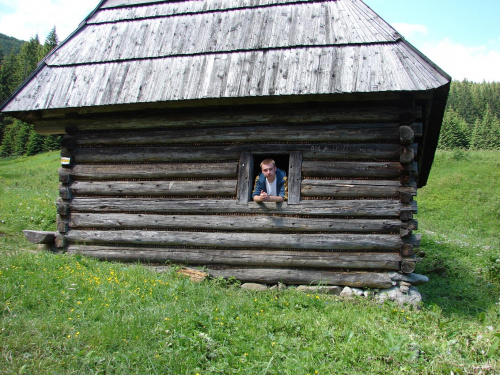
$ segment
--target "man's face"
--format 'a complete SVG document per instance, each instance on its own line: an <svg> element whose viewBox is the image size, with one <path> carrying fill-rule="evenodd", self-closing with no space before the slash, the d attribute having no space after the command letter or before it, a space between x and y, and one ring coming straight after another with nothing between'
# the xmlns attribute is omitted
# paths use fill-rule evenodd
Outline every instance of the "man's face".
<svg viewBox="0 0 500 375"><path fill-rule="evenodd" d="M261 168L262 170L262 172L267 179L268 181L273 182L275 178L277 167L271 163L272 164L263 164Z"/></svg>

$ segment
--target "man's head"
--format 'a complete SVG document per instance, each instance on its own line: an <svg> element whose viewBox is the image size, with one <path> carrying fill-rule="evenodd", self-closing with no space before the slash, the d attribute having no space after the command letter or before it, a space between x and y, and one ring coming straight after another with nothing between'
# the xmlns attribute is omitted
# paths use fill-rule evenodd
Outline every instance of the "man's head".
<svg viewBox="0 0 500 375"><path fill-rule="evenodd" d="M275 178L277 169L275 161L272 159L266 159L262 161L260 165L262 172L266 178L269 182L273 182Z"/></svg>

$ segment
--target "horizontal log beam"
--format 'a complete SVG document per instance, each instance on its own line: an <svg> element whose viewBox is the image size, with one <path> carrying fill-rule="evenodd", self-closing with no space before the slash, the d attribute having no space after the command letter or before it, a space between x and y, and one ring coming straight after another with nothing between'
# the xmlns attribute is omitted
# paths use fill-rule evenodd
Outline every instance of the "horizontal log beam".
<svg viewBox="0 0 500 375"><path fill-rule="evenodd" d="M269 267L331 268L368 269L378 269L399 270L400 263L403 259L399 254L389 253L354 253L273 251L223 250L201 249L152 248L142 247L138 248L127 247L85 246L71 245L67 249L68 254L79 254L93 257L103 260L129 262L143 261L152 262L167 262L197 264L202 265L223 264L227 265Z"/></svg>
<svg viewBox="0 0 500 375"><path fill-rule="evenodd" d="M238 163L200 163L169 163L133 164L115 164L93 165L75 165L72 169L62 168L59 169L60 182L68 182L67 176L71 176L72 180L83 180L122 179L158 179L181 178L190 178L194 177L199 179L208 178L230 178L237 177Z"/></svg>
<svg viewBox="0 0 500 375"><path fill-rule="evenodd" d="M64 206L69 206L70 211L96 212L135 212L158 213L211 213L262 214L303 215L354 217L392 217L399 218L403 211L405 220L411 220L410 214L416 213L416 201L406 206L395 200L304 200L298 205L289 205L285 202L281 203L260 203L250 202L245 205L238 204L236 199L178 199L156 198L98 198L76 197L71 202L58 200L58 210L65 211Z"/></svg>
<svg viewBox="0 0 500 375"><path fill-rule="evenodd" d="M71 230L65 236L69 244L119 244L142 245L185 246L226 248L277 249L284 249L288 248L336 251L370 251L395 252L399 251L402 244L401 238L397 235L381 234L311 234L307 233L297 234L255 233L223 232L157 231L128 230L110 231L85 230Z"/></svg>
<svg viewBox="0 0 500 375"><path fill-rule="evenodd" d="M267 284L274 284L280 282L287 284L306 285L338 285L356 287L381 288L386 289L392 287L392 281L387 273L357 272L340 272L286 269L267 268L259 269L233 269L219 270L207 268L210 276L228 278L233 277L243 282L255 282Z"/></svg>
<svg viewBox="0 0 500 375"><path fill-rule="evenodd" d="M72 152L63 156L72 156L75 163L109 163L116 162L120 163L163 162L222 161L232 160L238 161L240 152L237 148L215 147L208 148L202 147L172 147L106 147L104 148L78 148Z"/></svg>
<svg viewBox="0 0 500 375"><path fill-rule="evenodd" d="M401 146L396 143L392 144L371 144L365 143L359 144L351 143L327 143L304 144L293 143L287 144L245 144L221 146L194 146L150 147L113 147L91 148L78 148L73 151L65 151L65 155L73 158L76 163L149 163L172 162L201 162L239 160L240 152L265 153L272 149L274 153L287 153L293 151L302 152L304 159L345 159L373 161L382 160L390 160L399 161L401 157Z"/></svg>
<svg viewBox="0 0 500 375"><path fill-rule="evenodd" d="M310 159L321 159L364 160L368 161L389 160L398 161L401 156L401 146L397 144L385 143L380 144L356 143L312 143L314 144L302 145L292 145L294 150L301 151L305 160ZM274 144L272 148L274 151Z"/></svg>
<svg viewBox="0 0 500 375"><path fill-rule="evenodd" d="M70 185L72 196L85 195L114 196L160 196L164 195L179 196L236 196L236 192L237 180L201 180L195 181L173 180L171 181L108 181L104 182L96 181L77 181Z"/></svg>
<svg viewBox="0 0 500 375"><path fill-rule="evenodd" d="M48 131L44 128L49 128L51 132L64 133L65 127L77 127L81 130L122 129L133 129L181 127L193 127L249 124L287 123L336 122L370 122L374 121L381 122L400 122L401 108L393 106L371 106L367 105L353 106L337 106L333 108L329 104L326 108L278 108L274 105L272 110L261 108L257 111L246 108L242 110L236 109L230 111L190 110L183 109L176 112L170 111L155 115L142 115L126 114L122 116L113 115L85 116L78 118L70 118L38 120L36 126L37 131ZM413 118L421 118L422 108L415 106L405 111L411 113Z"/></svg>
<svg viewBox="0 0 500 375"><path fill-rule="evenodd" d="M310 197L319 196L327 196L341 198L400 198L401 193L416 194L416 188L402 187L399 181L369 180L326 180L305 179L302 181L301 194Z"/></svg>
<svg viewBox="0 0 500 375"><path fill-rule="evenodd" d="M373 162L349 162L327 161L304 161L302 164L302 175L305 177L333 177L356 178L368 177L371 178L384 178L388 179L400 177L402 168L400 162L381 162L377 163Z"/></svg>
<svg viewBox="0 0 500 375"><path fill-rule="evenodd" d="M125 228L158 229L216 230L227 231L288 231L292 232L305 231L328 232L351 232L362 233L373 232L390 233L399 232L403 225L400 220L380 219L332 219L285 217L265 215L256 216L194 215L170 215L110 213L106 214L90 213L72 213L69 219L69 225L71 229L92 228L121 229Z"/></svg>
<svg viewBox="0 0 500 375"><path fill-rule="evenodd" d="M363 142L370 141L375 142L386 141L399 142L399 123L373 124L324 124L318 125L308 124L306 128L302 125L297 126L276 124L272 126L267 125L255 126L176 129L141 132L126 132L92 133L80 134L74 138L77 146L100 145L141 145L193 143L218 143L222 142L231 143L241 142L252 143L266 142L278 135L280 140L286 142ZM67 138L65 142L72 142Z"/></svg>

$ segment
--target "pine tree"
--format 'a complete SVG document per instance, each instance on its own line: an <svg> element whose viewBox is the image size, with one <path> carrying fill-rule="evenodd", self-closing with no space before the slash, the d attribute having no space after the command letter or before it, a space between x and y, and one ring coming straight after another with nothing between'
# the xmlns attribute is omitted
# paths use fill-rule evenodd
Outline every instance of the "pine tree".
<svg viewBox="0 0 500 375"><path fill-rule="evenodd" d="M451 109L447 109L445 112L441 129L440 136L438 144L438 148L443 149L450 149L461 148L466 149L469 144L468 127L466 122L455 111Z"/></svg>
<svg viewBox="0 0 500 375"><path fill-rule="evenodd" d="M15 77L18 83L18 85L24 81L28 77L32 71L36 69L39 59L41 47L38 36L38 34L27 42L22 45L20 53L17 56L17 68Z"/></svg>
<svg viewBox="0 0 500 375"><path fill-rule="evenodd" d="M48 135L43 137L43 150L44 152L58 150L61 148L61 136L57 135Z"/></svg>
<svg viewBox="0 0 500 375"><path fill-rule="evenodd" d="M41 135L34 130L32 126L31 126L29 131L29 135L28 140L26 146L26 150L25 154L29 156L37 154L45 150L43 149L44 143L44 139L45 137Z"/></svg>
<svg viewBox="0 0 500 375"><path fill-rule="evenodd" d="M55 25L48 35L42 48L40 49L39 60L41 60L51 52L58 44L59 43L57 35Z"/></svg>
<svg viewBox="0 0 500 375"><path fill-rule="evenodd" d="M1 145L0 146L0 157L8 157L12 155L14 151L15 126L13 124L9 124L4 130L4 132Z"/></svg>
<svg viewBox="0 0 500 375"><path fill-rule="evenodd" d="M16 127L14 138L14 142L13 155L18 156L24 155L26 153L26 149L27 143L29 139L30 130L30 126L18 120L16 120L13 125Z"/></svg>
<svg viewBox="0 0 500 375"><path fill-rule="evenodd" d="M474 125L474 130L472 134L471 141L471 149L477 150L482 149L487 150L500 149L500 126L499 121L497 116L493 115L488 105L485 114L481 120L477 119Z"/></svg>
<svg viewBox="0 0 500 375"><path fill-rule="evenodd" d="M15 53L11 53L5 57L2 64L0 68L0 103L7 99L17 86L16 75L17 63L17 59Z"/></svg>

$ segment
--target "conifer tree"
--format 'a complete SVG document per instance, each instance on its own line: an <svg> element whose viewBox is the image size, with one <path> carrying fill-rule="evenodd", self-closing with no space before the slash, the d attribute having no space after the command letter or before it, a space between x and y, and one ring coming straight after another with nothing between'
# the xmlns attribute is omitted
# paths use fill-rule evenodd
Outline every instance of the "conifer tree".
<svg viewBox="0 0 500 375"><path fill-rule="evenodd" d="M467 133L468 129L467 123L455 111L451 109L447 109L445 112L441 129L440 136L438 144L438 148L443 149L468 148L469 143L469 137Z"/></svg>
<svg viewBox="0 0 500 375"><path fill-rule="evenodd" d="M12 154L16 156L20 156L26 154L26 146L29 138L30 132L30 127L29 125L18 120L15 120L13 126L16 126L16 132L14 138L14 145Z"/></svg>
<svg viewBox="0 0 500 375"><path fill-rule="evenodd" d="M62 137L58 135L48 135L43 137L43 147L42 147L44 152L56 150L59 150L61 147L61 139Z"/></svg>
<svg viewBox="0 0 500 375"><path fill-rule="evenodd" d="M43 149L44 141L44 136L41 135L34 130L32 126L31 125L29 132L29 136L26 145L25 149L26 149L25 153L29 156L37 154L45 150Z"/></svg>
<svg viewBox="0 0 500 375"><path fill-rule="evenodd" d="M51 52L58 44L59 43L57 34L55 26L54 26L48 35L43 46L40 50L39 60L41 60Z"/></svg>
<svg viewBox="0 0 500 375"><path fill-rule="evenodd" d="M500 126L499 121L497 116L493 115L488 105L486 111L486 112L482 119L477 119L474 125L474 128L471 139L471 149L477 150L482 149L487 150L500 149Z"/></svg>
<svg viewBox="0 0 500 375"><path fill-rule="evenodd" d="M0 145L0 157L7 157L12 155L14 150L14 138L16 134L16 130L14 125L13 124L9 124L4 130L2 141Z"/></svg>
<svg viewBox="0 0 500 375"><path fill-rule="evenodd" d="M41 46L39 40L38 35L34 36L27 42L22 45L20 53L17 56L17 66L16 77L17 84L16 86L20 84L29 76L32 71L36 69L39 59L40 52Z"/></svg>
<svg viewBox="0 0 500 375"><path fill-rule="evenodd" d="M17 63L17 59L15 54L12 52L5 57L0 68L0 102L2 102L10 96L10 95L17 86L16 75Z"/></svg>

